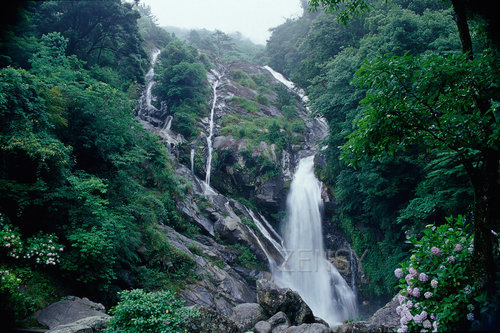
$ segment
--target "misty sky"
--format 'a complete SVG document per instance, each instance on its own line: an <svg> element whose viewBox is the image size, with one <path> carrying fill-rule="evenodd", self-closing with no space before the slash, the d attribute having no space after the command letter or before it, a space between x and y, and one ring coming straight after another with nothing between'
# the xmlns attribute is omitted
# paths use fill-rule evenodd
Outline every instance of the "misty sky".
<svg viewBox="0 0 500 333"><path fill-rule="evenodd" d="M141 2L151 7L152 14L157 17L159 26L174 26L182 28L205 28L209 30L217 29L227 33L238 31L255 43L264 44L270 35L268 29L279 25L289 18L300 16L302 9L299 0L141 0Z"/></svg>

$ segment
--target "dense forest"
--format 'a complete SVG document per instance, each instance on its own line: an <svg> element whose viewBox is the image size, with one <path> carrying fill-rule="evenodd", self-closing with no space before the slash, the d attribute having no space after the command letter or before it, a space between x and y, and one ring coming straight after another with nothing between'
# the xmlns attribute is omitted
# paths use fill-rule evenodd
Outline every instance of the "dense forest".
<svg viewBox="0 0 500 333"><path fill-rule="evenodd" d="M316 157L315 171L335 205L325 214L324 229L336 230L352 247L363 275L350 288L360 287L358 298L382 306L399 293L399 330L491 330L498 321L499 303L500 157L500 87L498 27L491 8L468 1L408 1L322 0L302 1L303 15L275 27L265 47L255 45L240 35L216 31L161 28L150 9L139 2L104 1L24 1L4 14L0 46L0 309L5 328L37 326L32 314L67 295L84 296L113 308L108 332L184 332L186 319L200 314L182 306L187 285L215 284L213 276L200 272L200 260L208 261L212 270L236 271L254 294L255 281L268 271L266 244L254 247L248 236L237 238L221 227L204 228L208 220L237 218L247 233L259 238L253 210L279 231L286 218L283 207L290 184L290 156L298 156L316 140L311 118L322 117L328 124L328 136L322 137ZM216 82L228 77L223 93L225 113L216 115L218 145L213 154L212 170L207 170L207 117L215 107ZM300 96L273 81L264 64L285 75L308 95L307 109L301 106ZM223 203L196 194L196 179L211 178L214 189L229 199ZM152 104L144 115L144 93L151 65L155 71ZM280 194L267 198L270 185ZM182 139L172 145L172 132ZM181 168L191 164L191 176ZM187 246L177 245L184 236Z"/></svg>

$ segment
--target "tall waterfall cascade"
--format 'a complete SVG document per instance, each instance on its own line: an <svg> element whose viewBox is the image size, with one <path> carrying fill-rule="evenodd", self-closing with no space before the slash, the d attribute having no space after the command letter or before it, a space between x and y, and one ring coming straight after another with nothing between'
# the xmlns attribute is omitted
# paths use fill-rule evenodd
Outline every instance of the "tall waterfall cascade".
<svg viewBox="0 0 500 333"><path fill-rule="evenodd" d="M210 83L212 90L212 100L209 121L209 132L207 138L207 145L208 151L206 167L206 178L205 176L206 193L210 193L210 184L211 170L213 150L213 143L214 125L215 127L214 118L215 112L217 104L217 89L219 85L220 81L220 75L217 71L213 70L208 76L208 79Z"/></svg>
<svg viewBox="0 0 500 333"><path fill-rule="evenodd" d="M152 89L155 83L153 79L155 74L154 70L154 66L161 51L162 50L156 49L151 52L151 66L147 73L145 77L146 84L146 88L143 95L140 100L140 106L138 112L138 117L142 119L148 113L157 109L152 104Z"/></svg>
<svg viewBox="0 0 500 333"><path fill-rule="evenodd" d="M155 74L154 67L162 50L154 49L151 53L151 66L145 77L146 85L145 89L139 101L137 117L138 117L140 122L147 128L151 130L160 136L166 144L169 149L175 147L184 141L182 135L173 132L171 129L173 119L173 115L167 115L167 108L163 103L159 110L151 103L154 101L154 97L152 93L153 88L156 83L154 80Z"/></svg>
<svg viewBox="0 0 500 333"><path fill-rule="evenodd" d="M287 210L288 216L283 237L284 241L284 250L287 256L285 262L277 269L273 271L273 278L278 286L289 288L298 292L312 310L314 314L328 322L330 326L337 326L347 319L356 317L357 313L356 298L354 293L334 266L327 260L323 244L321 208L322 210L321 185L314 175L314 156L310 156L300 160L296 172L292 181L290 190L287 200Z"/></svg>

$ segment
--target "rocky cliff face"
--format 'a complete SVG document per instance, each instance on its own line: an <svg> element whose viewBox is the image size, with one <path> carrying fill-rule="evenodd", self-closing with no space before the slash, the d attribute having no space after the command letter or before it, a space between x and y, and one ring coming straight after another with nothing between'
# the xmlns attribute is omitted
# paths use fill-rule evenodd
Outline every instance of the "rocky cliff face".
<svg viewBox="0 0 500 333"><path fill-rule="evenodd" d="M213 77L218 76L212 124L210 115L198 121L199 135L191 141L172 131L169 124L175 116L164 109L148 109L138 113L143 126L159 136L164 141L176 163L176 174L188 185L184 196L177 200L177 206L187 219L199 226L201 235L187 237L166 226L162 227L166 238L175 248L191 257L196 264L197 282L187 286L182 294L188 305L198 304L230 317L236 304L256 302L256 280L270 277L270 267L281 264L283 256L273 243L282 241L269 230L268 219L278 230L285 207L288 188L296 165L299 159L318 150L320 140L326 137L328 130L324 122L312 117L296 93L288 89L265 68L245 62L236 62L231 64L217 65L208 83L213 83ZM328 243L335 250L345 247L345 240L334 235L336 230L329 228L330 236L337 240ZM205 183L210 141L212 150L210 186ZM352 274L350 265L345 271L345 279L349 281ZM326 208L332 208L333 197L325 196L332 203ZM340 266L343 261L333 262Z"/></svg>

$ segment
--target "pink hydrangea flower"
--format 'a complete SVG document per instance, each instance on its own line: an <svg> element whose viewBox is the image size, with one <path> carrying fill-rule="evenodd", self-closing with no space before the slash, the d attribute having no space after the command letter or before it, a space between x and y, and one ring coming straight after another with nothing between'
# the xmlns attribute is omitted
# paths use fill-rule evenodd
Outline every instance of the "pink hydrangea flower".
<svg viewBox="0 0 500 333"><path fill-rule="evenodd" d="M417 298L420 297L420 292L419 288L414 288L413 291L412 295Z"/></svg>
<svg viewBox="0 0 500 333"><path fill-rule="evenodd" d="M435 288L438 286L438 281L434 279L431 281L431 286Z"/></svg>
<svg viewBox="0 0 500 333"><path fill-rule="evenodd" d="M453 256L451 256L447 258L447 261L451 263L454 263L455 261L455 257Z"/></svg>
<svg viewBox="0 0 500 333"><path fill-rule="evenodd" d="M401 278L403 276L403 272L401 268L396 268L398 269L395 269L394 273L397 279L398 277L398 279Z"/></svg>
<svg viewBox="0 0 500 333"><path fill-rule="evenodd" d="M421 281L422 282L426 282L428 280L428 276L424 273L420 273L418 278L420 282Z"/></svg>
<svg viewBox="0 0 500 333"><path fill-rule="evenodd" d="M456 244L455 249L456 252L458 252L462 250L463 248L461 244Z"/></svg>
<svg viewBox="0 0 500 333"><path fill-rule="evenodd" d="M418 275L418 273L415 268L411 267L410 266L409 271L410 275L413 277L417 277Z"/></svg>
<svg viewBox="0 0 500 333"><path fill-rule="evenodd" d="M432 247L431 249L431 253L434 255L436 255L436 256L441 254L441 250L440 249L436 247Z"/></svg>
<svg viewBox="0 0 500 333"><path fill-rule="evenodd" d="M413 319L416 322L414 323L421 324L423 321L423 317L422 319L421 315L418 314L414 316Z"/></svg>

